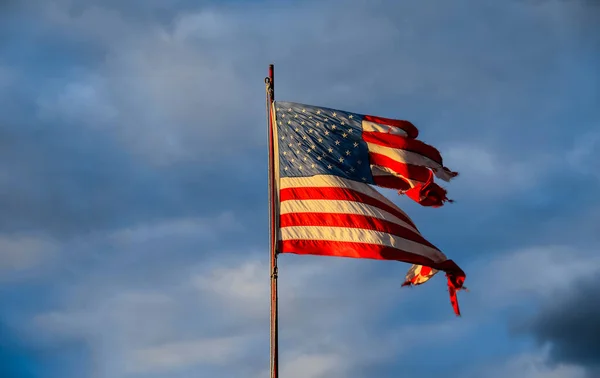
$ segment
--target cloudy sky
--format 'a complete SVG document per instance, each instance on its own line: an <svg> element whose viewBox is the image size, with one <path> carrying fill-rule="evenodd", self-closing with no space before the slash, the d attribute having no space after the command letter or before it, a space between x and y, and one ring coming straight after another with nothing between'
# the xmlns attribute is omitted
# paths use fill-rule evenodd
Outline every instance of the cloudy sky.
<svg viewBox="0 0 600 378"><path fill-rule="evenodd" d="M459 293L463 318L454 317L442 275L420 288L400 288L408 265L402 263L288 255L280 257L281 378L438 377L459 378L600 378L600 92L600 3L591 0L417 1L379 0L2 0L0 12L0 376L7 378L267 377L268 365L268 294L267 155L263 80L269 63L276 63L277 99L410 120L421 130L421 139L440 148L449 167L462 173L447 189L456 202L439 209L423 208L390 192L384 193L409 213L424 235L466 270L468 293Z"/></svg>

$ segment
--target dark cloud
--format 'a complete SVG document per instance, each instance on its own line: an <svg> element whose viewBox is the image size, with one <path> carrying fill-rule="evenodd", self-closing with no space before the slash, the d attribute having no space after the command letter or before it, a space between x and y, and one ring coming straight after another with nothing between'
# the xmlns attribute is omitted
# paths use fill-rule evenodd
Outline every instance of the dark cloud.
<svg viewBox="0 0 600 378"><path fill-rule="evenodd" d="M541 307L539 313L527 326L526 330L541 344L546 344L550 346L549 362L580 365L589 369L593 373L600 373L600 272L590 277L586 277L569 289L563 296L552 298L549 303ZM570 274L566 270L565 275Z"/></svg>

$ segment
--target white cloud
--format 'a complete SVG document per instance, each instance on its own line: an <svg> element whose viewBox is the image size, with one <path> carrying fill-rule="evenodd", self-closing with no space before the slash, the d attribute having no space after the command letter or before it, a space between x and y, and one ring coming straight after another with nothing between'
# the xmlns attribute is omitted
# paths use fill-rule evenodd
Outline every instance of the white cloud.
<svg viewBox="0 0 600 378"><path fill-rule="evenodd" d="M600 163L597 157L600 156L600 133L595 131L587 133L577 138L573 146L567 153L567 160L571 168L584 175L590 175L600 180Z"/></svg>
<svg viewBox="0 0 600 378"><path fill-rule="evenodd" d="M497 255L491 260L483 259L469 267L471 287L473 291L468 295L475 295L487 305L495 307L502 307L529 299L537 300L547 298L569 288L571 283L600 270L600 257L586 251L567 246L547 245L549 246L539 246Z"/></svg>
<svg viewBox="0 0 600 378"><path fill-rule="evenodd" d="M236 219L232 212L223 212L219 216L212 218L197 217L191 218L186 218L164 219L158 222L141 224L115 231L107 237L112 241L121 245L129 245L138 243L151 242L167 238L176 237L192 237L196 239L211 240L220 237L226 232L238 231L243 227Z"/></svg>
<svg viewBox="0 0 600 378"><path fill-rule="evenodd" d="M344 373L348 366L348 361L341 356L334 354L314 354L316 355L301 354L287 360L282 367L280 373L281 377L298 378L308 378L345 377Z"/></svg>
<svg viewBox="0 0 600 378"><path fill-rule="evenodd" d="M167 371L174 369L179 369L196 365L222 365L230 363L238 357L248 347L246 338L242 337L229 337L223 338L203 339L171 343L167 343L157 346L143 348L133 351L131 360L128 363L127 370L134 373L145 372L154 372Z"/></svg>
<svg viewBox="0 0 600 378"><path fill-rule="evenodd" d="M501 154L493 152L494 146L481 143L473 144L451 145L443 151L444 162L448 167L458 170L461 175L451 183L452 193L456 193L455 197L462 196L470 198L477 197L490 198L527 191L536 185L549 174L560 170L560 163L564 164L558 158L540 153L526 158L517 159L508 152Z"/></svg>
<svg viewBox="0 0 600 378"><path fill-rule="evenodd" d="M222 301L226 303L237 310L252 316L264 317L268 308L270 295L268 272L268 265L257 261L247 261L240 266L226 267L218 267L208 272L194 275L191 280L192 285L205 295L210 295L216 300Z"/></svg>
<svg viewBox="0 0 600 378"><path fill-rule="evenodd" d="M45 238L33 236L0 236L0 270L2 279L7 279L14 278L22 272L36 268L38 268L55 257L59 246L56 242Z"/></svg>
<svg viewBox="0 0 600 378"><path fill-rule="evenodd" d="M115 105L111 103L106 86L106 80L100 77L89 76L76 81L66 83L62 90L58 94L52 93L38 99L38 115L43 119L55 120L56 117L60 117L59 121L65 120L78 123L83 120L87 120L86 125L99 126L107 126L118 121L119 112Z"/></svg>
<svg viewBox="0 0 600 378"><path fill-rule="evenodd" d="M584 378L588 377L584 369L580 367L560 364L556 366L549 366L546 362L547 351L542 351L541 353L535 354L530 353L517 355L505 361L476 369L472 372L465 375L465 378L503 378L507 377L530 378Z"/></svg>

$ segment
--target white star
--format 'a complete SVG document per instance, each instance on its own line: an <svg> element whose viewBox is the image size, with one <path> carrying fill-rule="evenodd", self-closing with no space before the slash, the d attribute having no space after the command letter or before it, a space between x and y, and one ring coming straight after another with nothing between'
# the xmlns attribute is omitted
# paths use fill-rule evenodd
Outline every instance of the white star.
<svg viewBox="0 0 600 378"><path fill-rule="evenodd" d="M328 169L332 169L332 165L328 165L327 167Z"/></svg>
<svg viewBox="0 0 600 378"><path fill-rule="evenodd" d="M311 149L314 149L312 150L316 149L316 145L312 144L311 147Z"/></svg>
<svg viewBox="0 0 600 378"><path fill-rule="evenodd" d="M335 117L337 116L337 113L335 112L333 112L332 116Z"/></svg>
<svg viewBox="0 0 600 378"><path fill-rule="evenodd" d="M347 118L352 119L353 117L353 115L349 115L349 117Z"/></svg>
<svg viewBox="0 0 600 378"><path fill-rule="evenodd" d="M344 159L345 158L341 157L338 159L341 164L344 160Z"/></svg>
<svg viewBox="0 0 600 378"><path fill-rule="evenodd" d="M285 118L285 114L281 114L281 117L284 118Z"/></svg>
<svg viewBox="0 0 600 378"><path fill-rule="evenodd" d="M315 163L311 164L311 168L315 168L315 164L313 164Z"/></svg>
<svg viewBox="0 0 600 378"><path fill-rule="evenodd" d="M312 133L313 131L314 130L310 129L309 128L308 133Z"/></svg>
<svg viewBox="0 0 600 378"><path fill-rule="evenodd" d="M320 126L320 122L316 122L316 126Z"/></svg>
<svg viewBox="0 0 600 378"><path fill-rule="evenodd" d="M359 160L358 159L357 164L361 165L359 164L362 164L362 162L363 161Z"/></svg>
<svg viewBox="0 0 600 378"><path fill-rule="evenodd" d="M318 142L321 143L322 143L323 139L322 138L318 138Z"/></svg>
<svg viewBox="0 0 600 378"><path fill-rule="evenodd" d="M290 161L292 163L296 162L294 161L296 160L292 158Z"/></svg>
<svg viewBox="0 0 600 378"><path fill-rule="evenodd" d="M336 140L335 143L337 145L341 144L340 143L340 142Z"/></svg>
<svg viewBox="0 0 600 378"><path fill-rule="evenodd" d="M359 143L358 142L354 142L354 144L353 144L355 148L359 146Z"/></svg>
<svg viewBox="0 0 600 378"><path fill-rule="evenodd" d="M321 110L319 110L315 113L318 115L321 114Z"/></svg>
<svg viewBox="0 0 600 378"><path fill-rule="evenodd" d="M324 133L326 136L329 135L329 131L325 131L325 133Z"/></svg>
<svg viewBox="0 0 600 378"><path fill-rule="evenodd" d="M343 133L342 135L345 139L348 135L347 133Z"/></svg>
<svg viewBox="0 0 600 378"><path fill-rule="evenodd" d="M323 159L321 158L323 157L319 156L317 158L319 161Z"/></svg>
<svg viewBox="0 0 600 378"><path fill-rule="evenodd" d="M297 126L295 129L296 132L299 132L299 128Z"/></svg>
<svg viewBox="0 0 600 378"><path fill-rule="evenodd" d="M297 145L299 146L303 143L300 142L298 142Z"/></svg>
<svg viewBox="0 0 600 378"><path fill-rule="evenodd" d="M287 155L287 151L284 151L283 154L284 156Z"/></svg>
<svg viewBox="0 0 600 378"><path fill-rule="evenodd" d="M295 113L294 118L298 118L298 115L296 114Z"/></svg>
<svg viewBox="0 0 600 378"><path fill-rule="evenodd" d="M306 151L308 152L306 153L310 153L311 151L311 150L309 147Z"/></svg>
<svg viewBox="0 0 600 378"><path fill-rule="evenodd" d="M307 139L307 136L305 135L303 135L302 139L305 140Z"/></svg>
<svg viewBox="0 0 600 378"><path fill-rule="evenodd" d="M353 172L356 170L353 168L351 168L350 171Z"/></svg>
<svg viewBox="0 0 600 378"><path fill-rule="evenodd" d="M351 127L349 130L348 128L348 133L352 133L353 131L353 130Z"/></svg>
<svg viewBox="0 0 600 378"><path fill-rule="evenodd" d="M342 126L346 124L342 121L341 124Z"/></svg>
<svg viewBox="0 0 600 378"><path fill-rule="evenodd" d="M291 124L291 121L289 120L288 119L287 124Z"/></svg>
<svg viewBox="0 0 600 378"><path fill-rule="evenodd" d="M294 144L290 143L288 145L289 147L293 147L291 146Z"/></svg>
<svg viewBox="0 0 600 378"><path fill-rule="evenodd" d="M305 123L305 121L301 121L301 124L304 125Z"/></svg>
<svg viewBox="0 0 600 378"><path fill-rule="evenodd" d="M305 113L306 111L306 109L302 109L302 113Z"/></svg>
<svg viewBox="0 0 600 378"><path fill-rule="evenodd" d="M285 136L281 136L281 140L284 140L285 138Z"/></svg>
<svg viewBox="0 0 600 378"><path fill-rule="evenodd" d="M362 177L362 180L364 181L368 180L364 177Z"/></svg>
<svg viewBox="0 0 600 378"><path fill-rule="evenodd" d="M352 153L348 150L346 152L347 157L348 156Z"/></svg>
<svg viewBox="0 0 600 378"><path fill-rule="evenodd" d="M292 110L292 108L290 108L289 107L288 112L291 112Z"/></svg>
<svg viewBox="0 0 600 378"><path fill-rule="evenodd" d="M284 170L287 171L288 169L288 167L285 167Z"/></svg>
<svg viewBox="0 0 600 378"><path fill-rule="evenodd" d="M280 126L281 125L284 123L281 121L278 122Z"/></svg>
<svg viewBox="0 0 600 378"><path fill-rule="evenodd" d="M277 112L278 111L282 110L280 108L276 108Z"/></svg>
<svg viewBox="0 0 600 378"><path fill-rule="evenodd" d="M336 128L336 126L334 125L332 125L332 130L335 130Z"/></svg>
<svg viewBox="0 0 600 378"><path fill-rule="evenodd" d="M299 150L296 150L296 155L297 155L301 152Z"/></svg>
<svg viewBox="0 0 600 378"><path fill-rule="evenodd" d="M297 167L300 169L298 170L302 170L302 166Z"/></svg>
<svg viewBox="0 0 600 378"><path fill-rule="evenodd" d="M327 150L331 153L334 151L332 150L334 149L330 148Z"/></svg>
<svg viewBox="0 0 600 378"><path fill-rule="evenodd" d="M308 158L306 156L302 159L305 161L307 161Z"/></svg>

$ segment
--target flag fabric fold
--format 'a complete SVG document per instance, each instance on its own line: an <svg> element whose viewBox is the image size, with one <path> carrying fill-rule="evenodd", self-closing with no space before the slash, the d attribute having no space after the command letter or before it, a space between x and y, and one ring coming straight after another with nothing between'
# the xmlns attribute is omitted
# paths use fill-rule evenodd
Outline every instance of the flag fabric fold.
<svg viewBox="0 0 600 378"><path fill-rule="evenodd" d="M434 182L434 176L447 182L458 174L443 166L442 156L435 148L417 140L418 130L412 123L408 122L295 103L276 101L271 110L274 130L278 195L278 252L389 260L395 260L414 264L409 271L403 285L420 285L428 280L440 270L446 272L453 309L459 314L456 292L462 288L465 274L456 264L422 236L410 217L373 187L377 186L394 189L422 205L437 207L448 201L445 190Z"/></svg>

